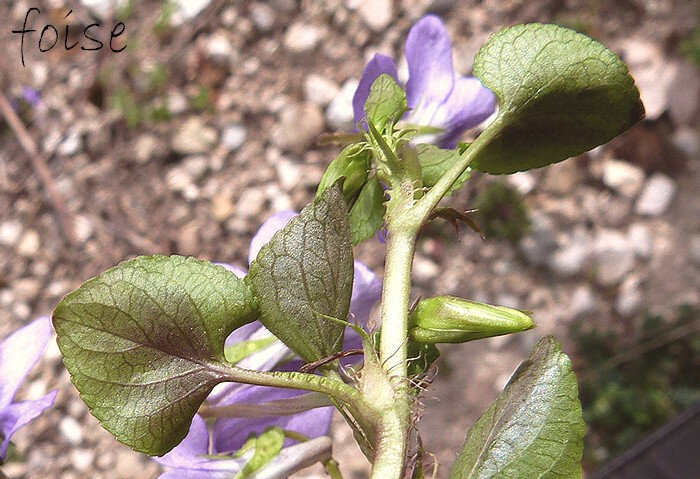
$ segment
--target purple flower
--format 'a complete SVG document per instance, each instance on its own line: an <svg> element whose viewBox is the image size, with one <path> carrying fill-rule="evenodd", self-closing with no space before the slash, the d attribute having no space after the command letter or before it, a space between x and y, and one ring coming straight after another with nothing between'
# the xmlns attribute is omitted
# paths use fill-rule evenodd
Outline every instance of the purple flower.
<svg viewBox="0 0 700 479"><path fill-rule="evenodd" d="M57 394L57 389L39 399L16 402L12 402L19 387L30 371L39 360L52 334L51 318L41 317L12 333L0 343L0 463L5 459L10 439L16 431L37 417L46 409L52 406Z"/></svg>
<svg viewBox="0 0 700 479"><path fill-rule="evenodd" d="M169 469L159 479L217 479L221 477L230 477L241 469L246 462L246 458L235 459L231 458L217 459L203 456L209 454L225 454L237 451L252 434L258 434L270 427L280 427L317 440L295 445L289 439L279 456L265 468L293 468L303 455L318 454L321 437L329 434L333 408L322 396L292 389L229 383L217 386L207 399L207 407L234 409L238 411L216 419L208 432L204 419L199 415L195 416L188 436L167 455L155 459ZM257 321L235 330L226 340L227 347L241 342L270 339L271 343L263 349L239 361L237 366L259 370L297 370L302 362L263 326ZM356 261L350 310L356 323L366 326L372 307L381 297L382 281L365 265ZM286 225L297 213L292 211L284 211L275 214L264 222L251 241L249 256L249 262L253 261L261 249L277 231ZM353 331L347 330L344 345L345 349L361 347L360 337ZM287 410L282 416L269 413L265 408L265 403L275 404L277 411ZM247 272L234 266L221 264L241 277Z"/></svg>
<svg viewBox="0 0 700 479"><path fill-rule="evenodd" d="M30 87L24 87L22 90L22 98L30 105L34 108L37 108L41 102L41 97L40 93L36 90Z"/></svg>
<svg viewBox="0 0 700 479"><path fill-rule="evenodd" d="M411 28L406 41L405 50L409 73L406 89L409 110L401 120L407 124L417 126L437 127L444 131L437 137L423 138L418 139L436 143L445 148L454 148L463 132L480 124L494 112L497 104L496 96L475 77L460 77L454 69L452 61L452 47L446 27L436 15L426 15ZM397 79L396 67L392 59L382 54L376 54L366 66L353 99L354 118L357 125L364 117L363 107L375 79L382 74L388 74Z"/></svg>

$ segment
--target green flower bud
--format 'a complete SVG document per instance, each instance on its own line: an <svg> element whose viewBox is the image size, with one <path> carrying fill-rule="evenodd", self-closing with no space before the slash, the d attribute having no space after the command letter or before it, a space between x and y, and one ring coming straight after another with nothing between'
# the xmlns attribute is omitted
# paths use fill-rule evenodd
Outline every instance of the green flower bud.
<svg viewBox="0 0 700 479"><path fill-rule="evenodd" d="M343 193L346 203L351 204L356 198L368 177L368 171L370 167L371 153L364 144L353 144L346 147L335 160L332 161L325 172L319 184L316 196L318 197L322 192L336 181L339 177L346 177L343 186Z"/></svg>
<svg viewBox="0 0 700 479"><path fill-rule="evenodd" d="M412 313L409 335L412 340L427 343L459 343L484 338L508 334L531 329L535 326L532 318L522 311L510 308L485 304L448 296L420 300Z"/></svg>

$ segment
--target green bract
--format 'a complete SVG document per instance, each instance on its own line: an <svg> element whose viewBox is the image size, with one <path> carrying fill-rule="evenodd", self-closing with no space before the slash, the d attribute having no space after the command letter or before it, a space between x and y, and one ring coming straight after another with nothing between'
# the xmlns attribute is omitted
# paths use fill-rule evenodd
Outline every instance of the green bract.
<svg viewBox="0 0 700 479"><path fill-rule="evenodd" d="M346 203L351 204L354 202L361 189L367 180L369 170L371 163L371 153L366 145L358 143L346 147L335 160L333 160L326 170L319 184L317 191L318 196L341 177L346 177L343 186L343 192Z"/></svg>
<svg viewBox="0 0 700 479"><path fill-rule="evenodd" d="M257 303L248 286L225 268L201 260L176 256L149 256L127 261L90 280L63 299L54 312L53 323L58 335L58 344L73 382L94 416L120 441L138 451L153 455L162 455L179 443L186 435L195 412L214 386L225 379L224 341L233 330L257 318Z"/></svg>
<svg viewBox="0 0 700 479"><path fill-rule="evenodd" d="M494 306L449 296L424 299L417 304L411 316L412 327L409 331L410 338L416 341L426 343L459 343L484 338L508 334L532 329L534 325L533 319L520 310L499 306Z"/></svg>
<svg viewBox="0 0 700 479"><path fill-rule="evenodd" d="M288 223L286 227L275 234L269 243L263 247L251 267L247 278L253 286L260 303L260 321L293 351L307 361L316 361L331 355L340 350L343 341L344 325L325 317L347 320L353 281L353 257L347 209L342 193L342 180L332 185Z"/></svg>
<svg viewBox="0 0 700 479"><path fill-rule="evenodd" d="M373 124L378 131L383 133L387 126L393 126L403 115L407 110L407 101L405 92L389 74L381 74L373 83L368 97L364 105L364 109L367 121Z"/></svg>
<svg viewBox="0 0 700 479"><path fill-rule="evenodd" d="M558 478L581 479L581 459L585 429L578 393L577 382L568 357L562 353L558 344L552 337L545 337L536 344L528 357L515 372L505 389L469 431L464 445L452 469L450 479L530 479L534 478L553 479Z"/></svg>
<svg viewBox="0 0 700 479"><path fill-rule="evenodd" d="M384 225L385 208L384 204L386 200L384 190L378 178L375 174L365 185L362 189L355 203L350 211L349 216L352 240L353 244L357 244L369 238L379 230Z"/></svg>
<svg viewBox="0 0 700 479"><path fill-rule="evenodd" d="M474 167L482 171L496 174L509 173L541 167L577 155L608 141L626 130L644 116L644 109L639 97L639 93L623 62L602 44L572 30L555 25L539 24L528 24L505 28L490 38L476 55L473 74L498 95L500 112L497 119L490 127L498 130L477 157Z"/></svg>

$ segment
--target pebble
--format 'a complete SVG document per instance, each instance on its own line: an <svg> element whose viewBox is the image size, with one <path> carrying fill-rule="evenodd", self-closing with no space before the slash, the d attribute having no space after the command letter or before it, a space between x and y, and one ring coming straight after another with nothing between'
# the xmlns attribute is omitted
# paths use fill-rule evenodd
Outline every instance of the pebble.
<svg viewBox="0 0 700 479"><path fill-rule="evenodd" d="M183 112L188 109L189 103L187 97L179 91L176 90L169 93L167 99L167 108L173 115L177 115Z"/></svg>
<svg viewBox="0 0 700 479"><path fill-rule="evenodd" d="M35 255L39 250L41 246L41 239L39 233L35 230L31 229L26 232L22 237L17 245L17 252L21 255L27 257L31 257Z"/></svg>
<svg viewBox="0 0 700 479"><path fill-rule="evenodd" d="M322 29L312 24L301 22L295 22L286 30L283 41L285 47L292 53L304 53L313 50L319 43L323 35Z"/></svg>
<svg viewBox="0 0 700 479"><path fill-rule="evenodd" d="M75 445L79 445L83 438L83 435L81 427L79 423L73 417L69 416L65 416L60 420L59 425L59 430L62 435L70 444Z"/></svg>
<svg viewBox="0 0 700 479"><path fill-rule="evenodd" d="M291 192L299 187L303 177L303 172L301 166L297 163L287 158L280 158L274 164L276 169L279 183L281 187L284 191Z"/></svg>
<svg viewBox="0 0 700 479"><path fill-rule="evenodd" d="M633 250L629 245L627 238L622 232L616 230L602 229L596 236L594 244L594 254L596 265L596 279L598 283L604 286L611 286L620 282L625 276L631 272L634 266L635 255Z"/></svg>
<svg viewBox="0 0 700 479"><path fill-rule="evenodd" d="M249 13L253 23L257 30L263 33L267 33L273 30L276 21L274 9L265 3L259 2L255 2L250 6Z"/></svg>
<svg viewBox="0 0 700 479"><path fill-rule="evenodd" d="M223 130L221 140L224 147L228 150L233 152L239 149L245 142L247 136L247 132L244 126L235 123L226 126Z"/></svg>
<svg viewBox="0 0 700 479"><path fill-rule="evenodd" d="M277 146L285 150L296 152L302 152L314 143L324 128L323 114L317 106L309 103L303 104L291 104L286 106L281 112L279 121L276 126L272 134L272 142Z"/></svg>
<svg viewBox="0 0 700 479"><path fill-rule="evenodd" d="M173 24L176 25L192 20L211 3L211 0L172 0L179 9L173 17Z"/></svg>
<svg viewBox="0 0 700 479"><path fill-rule="evenodd" d="M336 83L327 78L317 74L311 74L306 79L304 83L304 89L305 99L309 102L321 107L327 106L339 93L340 89Z"/></svg>
<svg viewBox="0 0 700 479"><path fill-rule="evenodd" d="M393 17L394 8L392 0L366 0L361 2L357 10L363 21L373 32L382 32L389 24Z"/></svg>
<svg viewBox="0 0 700 479"><path fill-rule="evenodd" d="M95 15L102 19L107 18L113 11L113 9L118 9L127 4L129 0L80 0L80 3L91 11Z"/></svg>
<svg viewBox="0 0 700 479"><path fill-rule="evenodd" d="M73 156L82 150L83 144L82 137L79 131L75 130L71 130L60 143L58 146L57 151L60 155L67 156Z"/></svg>
<svg viewBox="0 0 700 479"><path fill-rule="evenodd" d="M678 66L675 70L675 75L668 91L668 110L673 121L677 125L691 125L696 116L700 94L700 75L697 67L687 62L678 62Z"/></svg>
<svg viewBox="0 0 700 479"><path fill-rule="evenodd" d="M520 193L523 195L525 195L533 191L537 183L537 179L533 173L529 171L525 171L523 172L517 172L506 177L506 181L512 186Z"/></svg>
<svg viewBox="0 0 700 479"><path fill-rule="evenodd" d="M624 281L620 288L616 297L614 307L616 312L623 317L630 317L636 314L640 309L643 303L643 295L639 287L640 279L635 276L631 276Z"/></svg>
<svg viewBox="0 0 700 479"><path fill-rule="evenodd" d="M71 463L76 470L83 472L87 471L92 465L94 460L95 454L93 451L86 449L74 449L70 454Z"/></svg>
<svg viewBox="0 0 700 479"><path fill-rule="evenodd" d="M645 176L644 171L637 166L624 161L612 159L603 162L603 173L602 180L605 185L620 194L628 198L634 198L640 190L644 182Z"/></svg>
<svg viewBox="0 0 700 479"><path fill-rule="evenodd" d="M184 159L182 163L182 167L184 171L191 179L194 182L200 181L208 170L208 160L206 156L198 155L194 156L189 156Z"/></svg>
<svg viewBox="0 0 700 479"><path fill-rule="evenodd" d="M171 190L181 193L186 199L193 200L199 196L199 188L193 183L190 175L185 172L182 168L176 167L167 172L166 181Z"/></svg>
<svg viewBox="0 0 700 479"><path fill-rule="evenodd" d="M6 221L0 222L0 244L7 246L11 246L17 243L22 232L22 224L17 220L8 220Z"/></svg>
<svg viewBox="0 0 700 479"><path fill-rule="evenodd" d="M157 136L149 134L146 134L141 136L135 141L133 149L133 158L140 164L146 164L152 161L162 159L167 156L167 145Z"/></svg>
<svg viewBox="0 0 700 479"><path fill-rule="evenodd" d="M413 275L417 283L422 284L428 283L432 280L439 274L441 269L439 265L430 259L422 255L417 254L413 262Z"/></svg>
<svg viewBox="0 0 700 479"><path fill-rule="evenodd" d="M73 224L74 236L79 244L84 244L90 239L94 232L94 226L91 220L87 217L83 215L79 215L74 218Z"/></svg>
<svg viewBox="0 0 700 479"><path fill-rule="evenodd" d="M191 117L182 124L175 132L172 138L171 144L172 150L181 155L196 154L207 153L216 142L218 137L217 131L213 128L206 125L203 120L198 117Z"/></svg>
<svg viewBox="0 0 700 479"><path fill-rule="evenodd" d="M256 216L260 212L261 212L265 204L266 199L265 194L263 189L259 187L252 187L246 189L239 198L236 207L236 214L242 217L249 218Z"/></svg>
<svg viewBox="0 0 700 479"><path fill-rule="evenodd" d="M549 165L545 171L545 175L542 187L556 194L565 195L569 194L580 184L584 178L583 172L579 168L574 160L568 160Z"/></svg>
<svg viewBox="0 0 700 479"><path fill-rule="evenodd" d="M206 43L205 49L208 57L217 62L225 64L233 58L235 54L234 48L228 37L222 32L217 32L209 37Z"/></svg>
<svg viewBox="0 0 700 479"><path fill-rule="evenodd" d="M531 216L532 226L530 234L521 240L519 244L520 249L528 263L534 266L543 266L547 264L551 255L556 248L556 232L553 221L547 216L542 213L534 211Z"/></svg>
<svg viewBox="0 0 700 479"><path fill-rule="evenodd" d="M339 93L330 103L325 112L326 122L331 129L338 131L349 132L353 131L355 127L354 122L354 112L352 102L353 97L359 83L356 79L349 79L342 86Z"/></svg>
<svg viewBox="0 0 700 479"><path fill-rule="evenodd" d="M221 221L228 219L235 211L235 206L229 193L221 192L216 194L212 197L211 210L212 215L216 220Z"/></svg>
<svg viewBox="0 0 700 479"><path fill-rule="evenodd" d="M667 176L660 173L656 173L650 177L647 181L636 203L635 210L638 214L645 216L656 217L664 213L674 197L677 188L675 182Z"/></svg>
<svg viewBox="0 0 700 479"><path fill-rule="evenodd" d="M677 129L672 136L671 140L674 146L690 158L695 158L700 151L700 134L695 129L686 127Z"/></svg>
<svg viewBox="0 0 700 479"><path fill-rule="evenodd" d="M576 229L572 234L565 239L564 244L555 251L550 257L548 264L553 271L562 277L569 277L577 275L581 273L587 265L591 252L591 239L589 234L583 229Z"/></svg>
<svg viewBox="0 0 700 479"><path fill-rule="evenodd" d="M627 232L627 240L633 250L638 257L643 259L647 259L651 257L653 250L653 238L650 230L644 223L635 223L630 225Z"/></svg>
<svg viewBox="0 0 700 479"><path fill-rule="evenodd" d="M569 310L572 317L577 318L592 314L597 310L599 301L598 300L590 286L585 284L576 288L573 293L569 305Z"/></svg>

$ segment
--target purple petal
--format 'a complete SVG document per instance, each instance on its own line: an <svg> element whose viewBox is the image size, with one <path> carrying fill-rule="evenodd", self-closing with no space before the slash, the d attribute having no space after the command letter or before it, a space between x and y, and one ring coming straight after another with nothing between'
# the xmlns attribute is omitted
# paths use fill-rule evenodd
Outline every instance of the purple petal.
<svg viewBox="0 0 700 479"><path fill-rule="evenodd" d="M49 317L41 317L12 333L0 343L0 410L8 406L12 401L17 390L24 379L40 358L52 334L52 325Z"/></svg>
<svg viewBox="0 0 700 479"><path fill-rule="evenodd" d="M225 346L231 346L239 342L244 341L249 339L251 335L262 327L258 320L240 327L232 332L227 338L225 342Z"/></svg>
<svg viewBox="0 0 700 479"><path fill-rule="evenodd" d="M257 256L262 246L269 242L276 232L284 227L294 216L298 215L298 213L294 211L282 211L274 214L265 221L253 237L251 241L249 253L249 263L252 263Z"/></svg>
<svg viewBox="0 0 700 479"><path fill-rule="evenodd" d="M354 277L350 308L350 312L354 315L354 321L359 324L366 327L372 307L381 298L382 290L382 281L374 272L365 265L359 261L354 261Z"/></svg>
<svg viewBox="0 0 700 479"><path fill-rule="evenodd" d="M378 53L366 64L360 81L353 97L354 120L356 125L365 117L364 109L364 105L369 95L372 83L382 74L388 74L397 80L397 74L396 67L393 60L387 56Z"/></svg>
<svg viewBox="0 0 700 479"><path fill-rule="evenodd" d="M417 22L411 29L407 38L405 50L408 65L409 77L406 87L408 106L414 110L409 113L410 118L431 119L433 115L432 111L448 97L453 88L455 80L455 73L452 62L452 47L446 27L438 17L433 15L427 15ZM427 120L416 124L438 126Z"/></svg>
<svg viewBox="0 0 700 479"><path fill-rule="evenodd" d="M327 435L330 429L333 407L322 407L294 415L258 418L234 418L217 420L213 428L214 448L216 453L234 451L240 448L249 436L254 433L259 434L269 427L277 426L306 435L312 438ZM261 403L289 398L306 393L299 390L258 386L242 385L235 391L218 403L220 405L242 403Z"/></svg>
<svg viewBox="0 0 700 479"><path fill-rule="evenodd" d="M41 99L40 93L36 90L30 87L24 87L22 90L22 98L33 107L36 108L40 105Z"/></svg>
<svg viewBox="0 0 700 479"><path fill-rule="evenodd" d="M59 391L55 390L36 400L31 400L13 403L0 410L0 437L3 441L0 445L0 462L4 461L7 451L8 445L13 434L19 429L40 415L45 410L52 406Z"/></svg>
<svg viewBox="0 0 700 479"><path fill-rule="evenodd" d="M453 90L443 107L446 112L446 133L440 140L440 145L444 148L454 148L463 132L478 125L494 113L497 105L496 95L490 90L482 85L476 77L462 77L457 79Z"/></svg>
<svg viewBox="0 0 700 479"><path fill-rule="evenodd" d="M230 271L234 273L238 278L242 278L246 276L247 272L246 270L237 266L226 263L214 263L217 265L221 266Z"/></svg>

